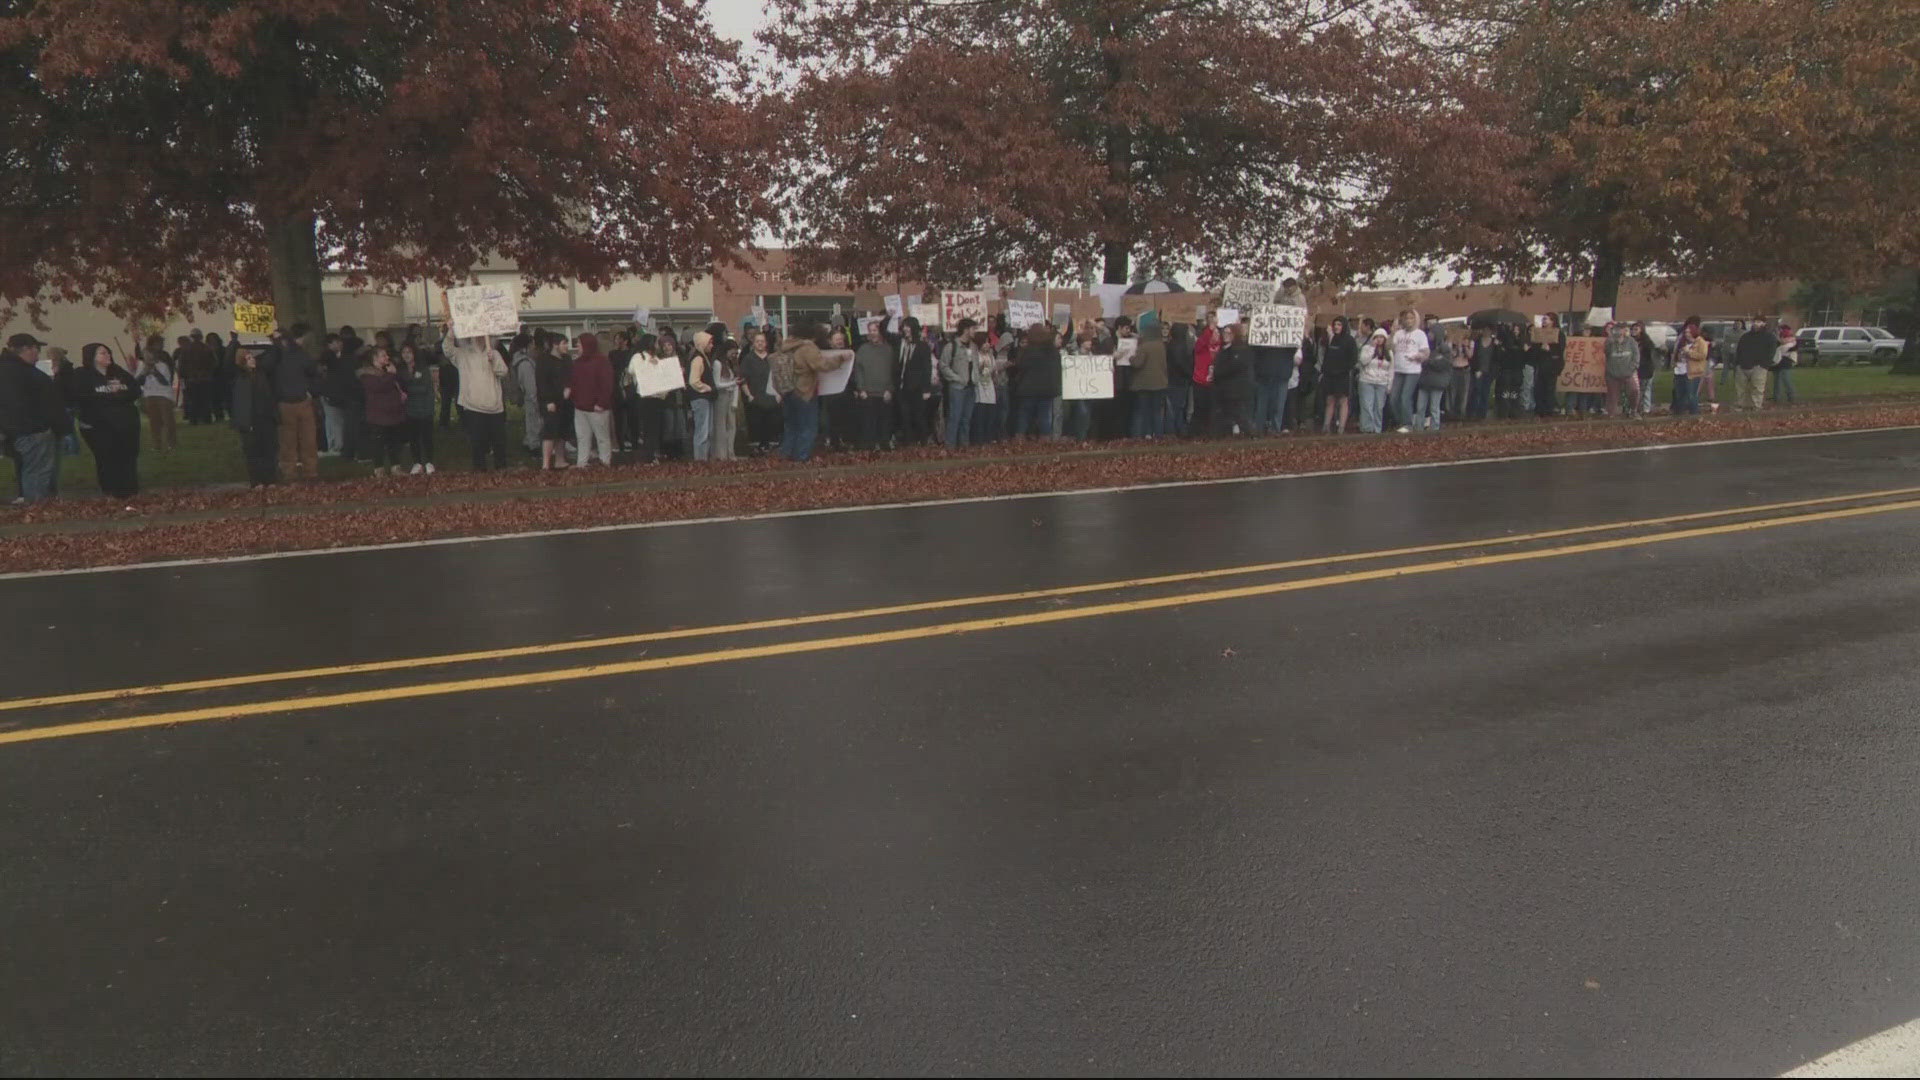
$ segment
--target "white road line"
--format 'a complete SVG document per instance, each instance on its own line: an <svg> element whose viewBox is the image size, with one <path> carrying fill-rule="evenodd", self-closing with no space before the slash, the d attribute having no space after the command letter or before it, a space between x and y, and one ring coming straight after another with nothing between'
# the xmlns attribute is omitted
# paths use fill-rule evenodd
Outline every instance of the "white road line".
<svg viewBox="0 0 1920 1080"><path fill-rule="evenodd" d="M1920 1077L1920 1019L1916 1019L1840 1049L1783 1074L1790 1078L1813 1077Z"/></svg>
<svg viewBox="0 0 1920 1080"><path fill-rule="evenodd" d="M1920 430L1920 424L1891 427L1859 429L1492 457L1257 476L1158 482L1082 489L1022 493L656 521L386 543L149 562L85 568L0 573L0 581L91 574L114 573L471 544L856 513L933 508L1008 501L1079 497L1194 487L1293 481L1315 478L1662 451L1841 436L1869 435Z"/></svg>

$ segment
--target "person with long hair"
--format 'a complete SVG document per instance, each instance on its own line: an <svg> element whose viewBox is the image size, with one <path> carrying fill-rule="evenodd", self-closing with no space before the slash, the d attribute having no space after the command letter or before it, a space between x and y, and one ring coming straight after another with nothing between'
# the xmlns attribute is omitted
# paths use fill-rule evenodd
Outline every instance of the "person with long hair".
<svg viewBox="0 0 1920 1080"><path fill-rule="evenodd" d="M733 460L737 458L738 420L740 404L739 345L731 340L725 340L717 350L713 362L712 380L715 393L714 399L711 459L720 461Z"/></svg>
<svg viewBox="0 0 1920 1080"><path fill-rule="evenodd" d="M568 360L554 351L554 335L545 331L537 331L534 337L532 362L535 366L536 390L534 403L541 416L541 469L546 470L567 468L565 446L573 427L571 415L567 408L567 392L570 376Z"/></svg>
<svg viewBox="0 0 1920 1080"><path fill-rule="evenodd" d="M413 474L430 474L436 471L434 463L434 424L436 368L423 361L415 344L408 342L399 348L399 376L406 393L405 412L408 444L415 462L409 471ZM529 402L528 412L536 411Z"/></svg>
<svg viewBox="0 0 1920 1080"><path fill-rule="evenodd" d="M713 333L700 330L693 335L693 349L687 368L687 385L691 403L692 425L692 458L698 462L711 458L713 429L713 408L716 395L713 351L716 345Z"/></svg>
<svg viewBox="0 0 1920 1080"><path fill-rule="evenodd" d="M117 499L130 498L138 492L138 456L140 444L140 387L135 377L118 364L111 348L101 343L89 343L81 349L82 364L68 377L69 402L74 411L80 431L94 457L98 485L103 493Z"/></svg>
<svg viewBox="0 0 1920 1080"><path fill-rule="evenodd" d="M279 397L273 375L264 369L255 351L243 349L237 353L235 374L226 394L232 425L240 434L241 446L251 488L259 489L277 482L279 471L279 426L281 414Z"/></svg>
<svg viewBox="0 0 1920 1080"><path fill-rule="evenodd" d="M1381 327L1376 327L1360 350L1358 361L1358 386L1360 401L1360 429L1363 433L1378 434L1384 430L1384 409L1389 396L1394 375L1392 349L1387 331Z"/></svg>
<svg viewBox="0 0 1920 1080"><path fill-rule="evenodd" d="M1017 439L1029 436L1051 437L1053 430L1053 410L1062 388L1061 353L1052 327L1040 322L1028 327L1025 344L1014 353L1011 365L1015 411L1012 434Z"/></svg>
<svg viewBox="0 0 1920 1080"><path fill-rule="evenodd" d="M407 439L406 392L392 359L384 348L377 345L363 348L361 355L363 362L358 369L363 404L365 429L371 436L374 475L401 473L400 456Z"/></svg>
<svg viewBox="0 0 1920 1080"><path fill-rule="evenodd" d="M1189 423L1195 386L1195 371L1196 357L1193 332L1189 324L1177 321L1170 328L1166 344L1168 385L1165 397L1165 420L1163 429L1171 435L1184 438L1189 434Z"/></svg>
<svg viewBox="0 0 1920 1080"><path fill-rule="evenodd" d="M1329 337L1322 351L1321 374L1324 400L1322 426L1328 434L1339 434L1345 432L1350 408L1350 391L1358 366L1360 345L1349 331L1345 317L1337 316L1331 321Z"/></svg>

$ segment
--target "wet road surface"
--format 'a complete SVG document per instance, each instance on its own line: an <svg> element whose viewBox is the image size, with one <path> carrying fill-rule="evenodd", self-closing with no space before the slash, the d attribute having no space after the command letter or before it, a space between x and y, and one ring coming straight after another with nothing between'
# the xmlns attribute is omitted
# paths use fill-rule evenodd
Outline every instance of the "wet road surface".
<svg viewBox="0 0 1920 1080"><path fill-rule="evenodd" d="M11 625L0 714L0 1071L82 1073L1318 1073L1773 1074L1920 1014L1920 735L1915 732L1920 441L1891 433L782 519L0 582ZM28 705L93 692L293 672L283 679Z"/></svg>

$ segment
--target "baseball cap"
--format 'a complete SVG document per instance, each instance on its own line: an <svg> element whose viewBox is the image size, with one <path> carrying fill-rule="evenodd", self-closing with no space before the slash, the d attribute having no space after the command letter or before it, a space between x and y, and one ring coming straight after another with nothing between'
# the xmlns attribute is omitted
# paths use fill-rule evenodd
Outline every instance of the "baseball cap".
<svg viewBox="0 0 1920 1080"><path fill-rule="evenodd" d="M45 347L46 343L37 339L29 333L16 333L7 340L7 348L14 349Z"/></svg>

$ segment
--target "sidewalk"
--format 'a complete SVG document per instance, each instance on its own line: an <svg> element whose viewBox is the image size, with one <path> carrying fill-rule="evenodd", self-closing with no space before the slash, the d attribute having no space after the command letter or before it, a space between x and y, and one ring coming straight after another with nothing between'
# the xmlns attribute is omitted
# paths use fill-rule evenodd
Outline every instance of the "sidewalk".
<svg viewBox="0 0 1920 1080"><path fill-rule="evenodd" d="M588 527L1183 481L1211 480L1700 441L1920 425L1920 403L1882 403L1641 421L1594 420L1457 425L1436 435L1294 436L1205 441L1004 444L951 455L931 449L834 457L802 466L765 460L614 467L585 473L543 474L533 471L353 480L284 486L266 491L171 489L138 499L132 513L110 499L79 500L0 515L0 570L17 572Z"/></svg>

